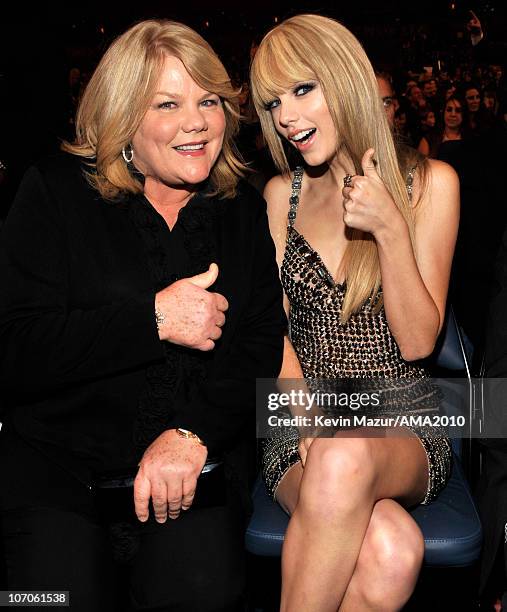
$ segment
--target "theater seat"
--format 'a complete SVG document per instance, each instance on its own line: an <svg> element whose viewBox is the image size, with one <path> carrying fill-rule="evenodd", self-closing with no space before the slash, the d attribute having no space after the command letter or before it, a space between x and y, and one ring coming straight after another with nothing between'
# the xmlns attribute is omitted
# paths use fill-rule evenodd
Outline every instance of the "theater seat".
<svg viewBox="0 0 507 612"><path fill-rule="evenodd" d="M482 529L478 514L458 455L461 451L462 445L458 444L459 440L453 440L454 462L450 481L438 498L428 506L418 506L411 513L421 529L425 540L425 565L436 567L460 567L472 565L480 555L482 539ZM254 555L271 557L280 555L289 517L280 507L269 498L263 482L259 476L253 491L254 512L246 534L246 546L248 551ZM461 383L452 388L452 381L446 381L444 411L452 413L456 407L453 403L463 401L467 407L468 416L473 414L473 405L468 405L472 400L470 370L464 342L454 316L452 309L449 309L445 326L439 343L432 359L439 369L444 369L450 372L460 373L467 378L470 386L465 389Z"/></svg>

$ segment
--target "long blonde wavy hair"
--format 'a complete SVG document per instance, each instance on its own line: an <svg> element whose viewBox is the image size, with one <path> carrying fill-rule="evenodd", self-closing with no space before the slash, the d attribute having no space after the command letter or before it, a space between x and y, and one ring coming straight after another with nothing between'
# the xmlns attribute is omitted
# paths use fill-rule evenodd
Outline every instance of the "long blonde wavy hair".
<svg viewBox="0 0 507 612"><path fill-rule="evenodd" d="M152 101L166 55L173 56L181 60L192 79L203 89L221 97L226 120L226 125L222 150L210 174L210 180L215 194L225 197L234 197L237 182L245 170L232 140L239 130L239 115L238 90L234 89L225 68L209 44L196 32L181 23L165 20L146 20L132 27L114 41L105 53L87 86L79 105L76 120L76 139L74 143L63 142L62 147L67 152L86 158L89 168L87 178L105 199L114 200L124 192L138 193L143 191L143 183L128 168L122 157L122 149L130 143Z"/></svg>
<svg viewBox="0 0 507 612"><path fill-rule="evenodd" d="M319 81L336 130L338 151L344 152L352 161L356 174L362 174L361 161L365 151L371 147L375 148L376 169L408 225L412 241L414 237L414 221L404 178L401 173L392 136L379 94L374 71L359 41L339 22L319 15L303 14L288 19L269 32L261 42L251 66L251 91L265 138L278 169L286 176L290 172L280 136L276 130L267 104L296 83L312 80ZM342 309L341 319L344 323L371 297L377 311L382 305L382 299L377 299L381 281L377 247L372 235L354 229L345 252L344 268L347 287Z"/></svg>

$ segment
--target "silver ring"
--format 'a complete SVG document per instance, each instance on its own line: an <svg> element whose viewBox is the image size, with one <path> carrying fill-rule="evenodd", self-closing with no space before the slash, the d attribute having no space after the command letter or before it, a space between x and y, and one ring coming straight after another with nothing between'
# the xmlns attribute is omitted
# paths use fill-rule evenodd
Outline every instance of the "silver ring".
<svg viewBox="0 0 507 612"><path fill-rule="evenodd" d="M354 177L350 174L346 174L343 180L344 183L344 187L353 187L352 182L352 178Z"/></svg>

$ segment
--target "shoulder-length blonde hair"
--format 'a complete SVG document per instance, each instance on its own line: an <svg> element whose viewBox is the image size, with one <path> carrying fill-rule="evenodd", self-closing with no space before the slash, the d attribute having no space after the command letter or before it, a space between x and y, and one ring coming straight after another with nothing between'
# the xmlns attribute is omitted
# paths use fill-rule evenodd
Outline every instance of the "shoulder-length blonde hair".
<svg viewBox="0 0 507 612"><path fill-rule="evenodd" d="M374 147L377 170L407 223L413 241L413 219L405 182L399 168L392 136L380 97L374 71L361 45L351 32L335 20L318 15L302 14L288 19L268 33L260 44L251 67L251 87L253 99L266 140L276 165L283 174L290 174L280 135L276 131L267 104L293 84L307 80L319 81L336 130L338 150L346 154L353 163L356 174L362 174L361 161L366 149ZM377 298L381 282L377 247L372 235L354 229L345 253L344 266L347 288L340 319L344 322L370 298L380 308L383 301Z"/></svg>
<svg viewBox="0 0 507 612"><path fill-rule="evenodd" d="M76 120L76 140L73 144L65 142L62 146L65 151L88 159L90 170L87 174L89 180L105 199L114 200L124 192L138 193L143 191L143 184L128 168L122 157L122 149L130 143L152 101L166 55L173 56L181 60L192 79L203 89L221 97L226 120L226 125L222 150L210 174L210 178L214 193L224 197L233 197L238 180L242 175L244 168L233 141L239 127L238 91L233 88L225 68L209 44L197 33L182 23L164 20L149 20L138 23L116 39L105 53L86 88L78 109Z"/></svg>

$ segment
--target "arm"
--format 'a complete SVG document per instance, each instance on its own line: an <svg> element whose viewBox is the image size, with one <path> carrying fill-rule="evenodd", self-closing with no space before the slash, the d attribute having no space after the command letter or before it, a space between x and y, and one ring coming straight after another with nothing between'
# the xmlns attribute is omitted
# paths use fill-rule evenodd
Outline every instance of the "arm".
<svg viewBox="0 0 507 612"><path fill-rule="evenodd" d="M415 230L416 254L411 244L408 227L380 179L371 160L373 152L370 148L363 158L364 177L354 177L352 189L344 188L344 197L348 198L344 218L347 225L371 232L377 242L386 316L390 329L398 344L403 358L409 361L423 358L431 353L444 320L447 291L459 217L459 182L453 169L445 163L432 160L430 164L428 185L416 210ZM418 184L413 191L417 199Z"/></svg>
<svg viewBox="0 0 507 612"><path fill-rule="evenodd" d="M0 276L4 290L0 292L0 369L2 373L2 385L23 392L37 392L57 389L73 383L123 371L163 357L153 315L154 292L147 292L89 309L70 307L69 270L71 236L67 233L64 218L42 175L36 168L32 168L25 176L3 230L0 248Z"/></svg>
<svg viewBox="0 0 507 612"><path fill-rule="evenodd" d="M160 339L203 350L210 350L221 333L220 329L227 304L223 296L205 291L217 276L216 265L206 273L189 279L183 279L156 294L150 288L110 302L106 298L98 306L80 307L72 304L73 287L80 282L93 293L98 288L86 276L86 266L79 268L81 257L90 255L75 248L70 227L76 227L75 219L68 220L66 196L55 196L43 174L33 167L25 176L3 231L0 247L0 277L7 290L0 292L0 361L3 386L24 393L41 393L140 367L165 357ZM158 332L155 320L155 299L159 307L166 312L166 320ZM63 166L61 182L69 181L68 167ZM83 188L76 180L70 182L73 190ZM84 204L93 205L93 195ZM90 251L103 247L92 244ZM72 190L68 188L68 198L72 197Z"/></svg>
<svg viewBox="0 0 507 612"><path fill-rule="evenodd" d="M208 454L216 455L233 446L255 420L255 378L275 378L280 371L283 334L286 324L282 306L282 294L275 261L273 243L270 236L265 212L259 205L250 235L255 237L251 258L252 266L249 278L250 293L247 300L248 304L226 354L214 364L204 382L196 385L190 397L178 396L175 401L174 413L167 430L156 439L143 455L134 488L136 512L140 520L148 519L148 501L152 496L156 519L163 523L167 517L176 518L181 510L191 505L197 483L197 479ZM176 427L194 432L205 444L206 448L195 441L182 439L176 435Z"/></svg>
<svg viewBox="0 0 507 612"><path fill-rule="evenodd" d="M274 241L276 250L276 258L280 270L281 268L285 252L287 229L288 206L290 191L290 181L278 176L270 180L265 187L264 195L267 206L270 231ZM304 392L308 392L302 369L295 350L287 334L284 338L283 360L279 378L278 387L283 391L289 392L296 387L295 380L302 381L296 386L300 389ZM316 436L306 437L309 433L307 427L304 432L300 432L300 439L298 448L303 467L304 466L309 447ZM295 415L300 414L307 416L311 415L307 410L292 406L291 413ZM288 299L284 292L283 302L285 311L289 318L290 306ZM286 389L284 389L284 380L288 378L289 382Z"/></svg>
<svg viewBox="0 0 507 612"><path fill-rule="evenodd" d="M287 219L289 207L288 204L290 192L290 181L281 176L275 176L266 184L264 192L264 197L267 203L267 209L269 224L269 229L275 245L277 265L280 271L282 265L285 249L287 230ZM282 367L278 378L296 379L305 378L295 351L287 334L284 338L284 346ZM289 317L290 305L287 297L284 292L283 299L283 304L287 317Z"/></svg>
<svg viewBox="0 0 507 612"><path fill-rule="evenodd" d="M429 155L430 149L428 141L425 137L422 137L420 141L418 146L418 150L422 155L427 156Z"/></svg>

